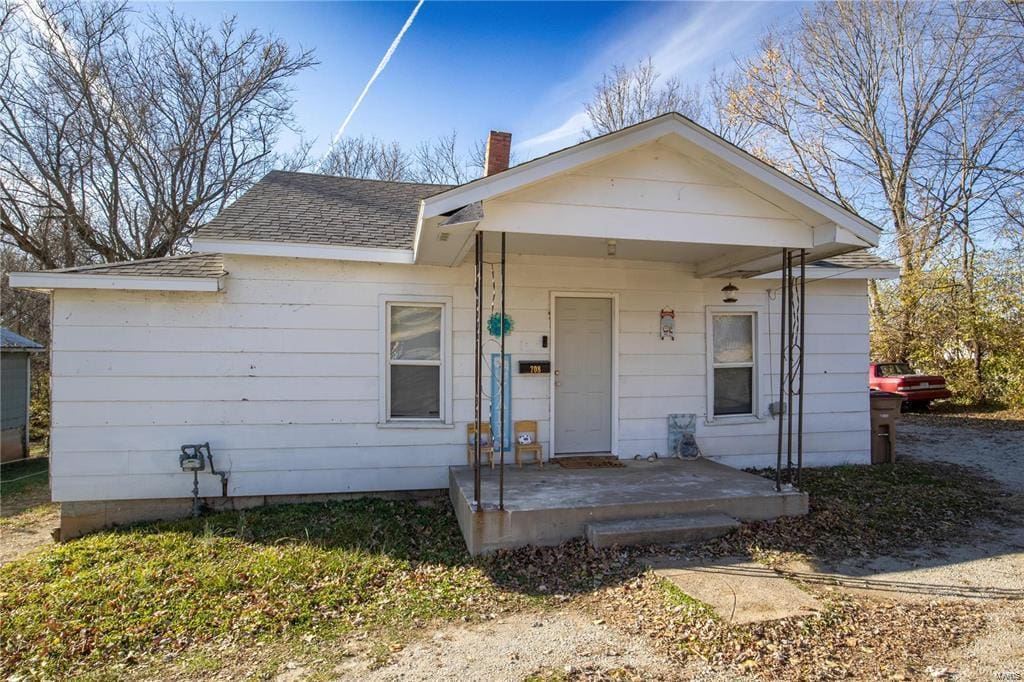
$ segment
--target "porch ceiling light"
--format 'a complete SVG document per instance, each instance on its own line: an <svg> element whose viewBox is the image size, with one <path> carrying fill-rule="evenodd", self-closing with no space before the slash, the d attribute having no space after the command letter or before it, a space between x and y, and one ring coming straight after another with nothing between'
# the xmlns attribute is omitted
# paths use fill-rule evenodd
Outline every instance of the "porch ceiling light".
<svg viewBox="0 0 1024 682"><path fill-rule="evenodd" d="M734 286L730 281L726 286L721 289L723 296L723 302L728 303L734 303L738 300L735 295L739 290L738 287Z"/></svg>

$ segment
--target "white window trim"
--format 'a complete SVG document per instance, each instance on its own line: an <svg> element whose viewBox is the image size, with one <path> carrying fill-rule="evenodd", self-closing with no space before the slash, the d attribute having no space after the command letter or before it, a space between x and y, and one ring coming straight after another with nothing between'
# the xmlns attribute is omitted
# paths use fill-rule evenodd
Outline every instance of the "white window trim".
<svg viewBox="0 0 1024 682"><path fill-rule="evenodd" d="M759 354L761 330L760 320L764 313L762 308L755 306L720 306L706 306L705 334L706 346L706 411L705 424L712 425L750 423L758 423L764 421L760 415L761 358ZM752 409L750 413L726 415L714 415L714 335L713 316L726 314L741 315L748 315L752 317L752 346ZM731 366L746 367L746 363L719 365L725 367Z"/></svg>
<svg viewBox="0 0 1024 682"><path fill-rule="evenodd" d="M453 426L452 391L452 297L425 296L404 294L382 294L379 298L379 409L378 426L392 428L446 428ZM390 418L390 322L389 313L390 307L395 305L426 306L441 307L441 328L440 399L439 403L441 414L438 418Z"/></svg>

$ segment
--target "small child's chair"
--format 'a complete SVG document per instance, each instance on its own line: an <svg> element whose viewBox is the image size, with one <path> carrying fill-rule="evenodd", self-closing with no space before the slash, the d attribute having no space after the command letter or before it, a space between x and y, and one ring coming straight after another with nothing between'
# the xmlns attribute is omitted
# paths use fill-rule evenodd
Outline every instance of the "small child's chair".
<svg viewBox="0 0 1024 682"><path fill-rule="evenodd" d="M537 422L532 420L524 420L514 422L515 446L515 460L517 467L522 468L522 459L524 454L532 454L539 467L543 468L544 462L542 446L539 440Z"/></svg>
<svg viewBox="0 0 1024 682"><path fill-rule="evenodd" d="M485 456L491 468L494 469L494 456L493 439L491 433L491 424L486 422L481 424L481 462ZM467 460L469 466L473 466L474 462L477 422L470 422L467 426Z"/></svg>

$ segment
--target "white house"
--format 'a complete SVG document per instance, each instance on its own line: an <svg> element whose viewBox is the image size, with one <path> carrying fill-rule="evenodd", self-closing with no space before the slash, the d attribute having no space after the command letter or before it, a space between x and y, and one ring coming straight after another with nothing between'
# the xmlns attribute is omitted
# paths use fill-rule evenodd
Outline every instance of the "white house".
<svg viewBox="0 0 1024 682"><path fill-rule="evenodd" d="M194 479L178 465L181 444L209 442L217 467L228 473L224 490L217 476L199 475L201 496L256 503L267 497L446 488L451 467L467 464L467 424L475 420L476 244L482 242L481 315L485 323L500 308L500 243L507 240L505 304L514 327L504 340L511 370L509 420L537 420L545 456L607 452L624 459L669 451L668 415L686 416L704 456L732 466L775 465L778 441L783 248L805 255L802 459L811 466L869 461L867 280L896 276L896 267L861 251L878 244L879 228L677 114L668 114L508 169L509 135L491 133L487 176L456 187L365 180L273 171L198 232L189 256L11 275L12 286L52 291L52 491L69 535L108 523L186 511ZM487 421L492 387L490 366L500 341L483 329L482 410ZM674 334L662 334L663 317L674 321Z"/></svg>

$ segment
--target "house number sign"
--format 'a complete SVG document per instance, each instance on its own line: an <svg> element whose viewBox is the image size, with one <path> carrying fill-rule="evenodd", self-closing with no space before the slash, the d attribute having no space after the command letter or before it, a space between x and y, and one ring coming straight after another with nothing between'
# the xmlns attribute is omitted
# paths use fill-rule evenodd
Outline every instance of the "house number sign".
<svg viewBox="0 0 1024 682"><path fill-rule="evenodd" d="M550 361L519 361L519 374L531 374L535 375L550 374Z"/></svg>

